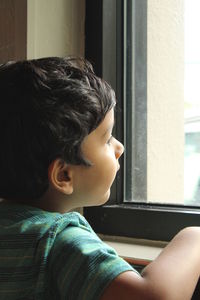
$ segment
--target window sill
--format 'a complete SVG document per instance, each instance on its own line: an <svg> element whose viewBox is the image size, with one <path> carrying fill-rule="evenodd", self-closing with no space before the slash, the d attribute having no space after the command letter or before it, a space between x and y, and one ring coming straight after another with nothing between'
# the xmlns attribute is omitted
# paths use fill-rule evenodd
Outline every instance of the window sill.
<svg viewBox="0 0 200 300"><path fill-rule="evenodd" d="M167 244L166 242L161 242L148 240L138 239L123 237L109 236L101 234L99 234L99 237L106 243L116 250L119 255L128 261L137 264L145 265L149 262L153 260L159 255L162 250Z"/></svg>

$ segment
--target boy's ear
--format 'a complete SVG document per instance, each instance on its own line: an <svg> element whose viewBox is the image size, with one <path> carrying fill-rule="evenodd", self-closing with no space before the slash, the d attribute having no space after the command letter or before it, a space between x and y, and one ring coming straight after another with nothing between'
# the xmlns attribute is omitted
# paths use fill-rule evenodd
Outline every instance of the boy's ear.
<svg viewBox="0 0 200 300"><path fill-rule="evenodd" d="M48 171L48 175L49 183L57 190L65 194L72 194L73 190L73 172L71 167L62 160L60 159L55 159L49 166Z"/></svg>

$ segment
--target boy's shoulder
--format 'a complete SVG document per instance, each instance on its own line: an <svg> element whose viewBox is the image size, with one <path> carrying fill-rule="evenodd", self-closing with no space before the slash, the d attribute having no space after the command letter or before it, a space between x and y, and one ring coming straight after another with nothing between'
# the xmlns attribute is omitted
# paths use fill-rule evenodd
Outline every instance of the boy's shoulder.
<svg viewBox="0 0 200 300"><path fill-rule="evenodd" d="M23 234L31 232L41 232L43 234L48 231L54 232L57 234L64 229L71 226L78 227L92 231L91 227L86 220L80 213L76 212L70 212L63 214L56 212L51 212L45 211L39 208L31 206L19 204L13 204L1 202L0 205L0 222L2 226L1 228L7 230L12 229L19 230Z"/></svg>
<svg viewBox="0 0 200 300"><path fill-rule="evenodd" d="M74 244L79 245L76 241L82 241L81 245L83 245L87 239L94 240L101 242L101 241L95 233L85 218L79 212L70 212L63 214L55 212L48 212L35 207L18 204L14 204L0 203L0 237L12 240L14 244L18 240L25 241L27 244L27 240L34 241L43 246L48 243L48 249L54 246L55 243L62 247L62 244Z"/></svg>
<svg viewBox="0 0 200 300"><path fill-rule="evenodd" d="M98 299L107 285L122 272L133 270L131 266L118 256L114 249L113 249L99 239L83 216L76 212L71 212L64 214L45 212L39 209L35 208L16 206L7 206L0 204L0 239L8 249L4 249L4 253L16 258L16 253L22 261L25 256L29 255L29 266L31 268L33 264L39 268L39 277L41 282L46 280L47 277L50 282L50 291L59 290L59 295L73 297L70 299Z"/></svg>

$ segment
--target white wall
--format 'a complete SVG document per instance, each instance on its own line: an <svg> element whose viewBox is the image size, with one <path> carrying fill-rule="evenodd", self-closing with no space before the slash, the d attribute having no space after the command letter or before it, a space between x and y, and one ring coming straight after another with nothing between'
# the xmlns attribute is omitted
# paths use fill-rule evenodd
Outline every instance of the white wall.
<svg viewBox="0 0 200 300"><path fill-rule="evenodd" d="M27 58L36 58L48 56L60 56L73 55L84 56L84 36L85 8L85 0L28 0L28 25L27 48Z"/></svg>
<svg viewBox="0 0 200 300"><path fill-rule="evenodd" d="M184 89L184 19L184 0L148 0L148 48L148 72L147 76L148 84L148 109L147 113L148 115L148 178L148 201L153 201L178 202L183 201L184 183Z"/></svg>

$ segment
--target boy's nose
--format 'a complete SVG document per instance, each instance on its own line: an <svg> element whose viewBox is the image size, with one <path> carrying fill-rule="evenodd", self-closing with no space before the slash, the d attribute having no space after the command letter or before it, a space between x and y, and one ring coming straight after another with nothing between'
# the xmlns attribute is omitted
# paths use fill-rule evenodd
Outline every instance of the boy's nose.
<svg viewBox="0 0 200 300"><path fill-rule="evenodd" d="M116 139L116 144L115 153L116 159L119 159L121 155L122 155L124 151L124 147L122 143L117 140Z"/></svg>

